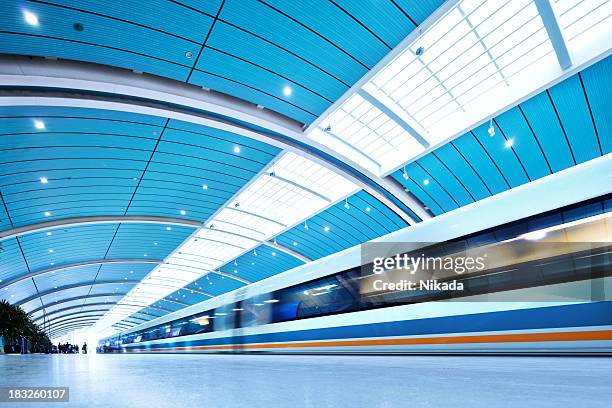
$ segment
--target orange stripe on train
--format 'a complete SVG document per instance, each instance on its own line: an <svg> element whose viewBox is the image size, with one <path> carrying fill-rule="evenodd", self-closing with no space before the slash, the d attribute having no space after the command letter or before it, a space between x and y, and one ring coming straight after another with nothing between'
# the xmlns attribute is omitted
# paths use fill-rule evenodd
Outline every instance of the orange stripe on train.
<svg viewBox="0 0 612 408"><path fill-rule="evenodd" d="M126 350L130 352L138 352L180 350L188 351L193 350L230 350L263 349L305 348L328 347L349 347L372 346L413 345L495 343L532 342L612 340L612 330L603 330L599 331L567 332L526 333L520 334L478 335L417 338L376 339L366 340L346 340L312 341L285 343L270 343L234 345L197 346L189 347L155 348L141 350Z"/></svg>

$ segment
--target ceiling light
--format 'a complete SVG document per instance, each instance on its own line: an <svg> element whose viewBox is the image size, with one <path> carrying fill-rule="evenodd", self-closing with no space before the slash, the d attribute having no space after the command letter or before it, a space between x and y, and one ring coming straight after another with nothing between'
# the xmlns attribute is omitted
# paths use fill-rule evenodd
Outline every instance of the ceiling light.
<svg viewBox="0 0 612 408"><path fill-rule="evenodd" d="M298 243L294 241L293 244L293 246L298 246Z"/></svg>
<svg viewBox="0 0 612 408"><path fill-rule="evenodd" d="M170 231L172 228L169 226L167 226L166 229L168 231Z"/></svg>
<svg viewBox="0 0 612 408"><path fill-rule="evenodd" d="M488 130L489 136L492 137L495 135L495 130L493 124L493 118L492 120L491 118L490 123Z"/></svg>
<svg viewBox="0 0 612 408"><path fill-rule="evenodd" d="M329 232L330 231L330 227L328 226L324 226L324 228L323 228L325 232Z"/></svg>
<svg viewBox="0 0 612 408"><path fill-rule="evenodd" d="M156 242L154 242L153 245L156 246L159 244Z"/></svg>
<svg viewBox="0 0 612 408"><path fill-rule="evenodd" d="M283 93L285 96L289 96L292 94L292 90L291 87L287 86L286 85L283 89Z"/></svg>
<svg viewBox="0 0 612 408"><path fill-rule="evenodd" d="M406 180L410 179L409 178L409 176L406 170L406 168L404 165L403 174L402 172L402 177Z"/></svg>
<svg viewBox="0 0 612 408"><path fill-rule="evenodd" d="M371 208L370 207L366 207L365 210L366 212L370 212L371 210Z"/></svg>
<svg viewBox="0 0 612 408"><path fill-rule="evenodd" d="M308 231L309 229L309 227L307 223L308 222L304 222L304 229Z"/></svg>
<svg viewBox="0 0 612 408"><path fill-rule="evenodd" d="M180 210L180 214L182 215L186 215L186 211L184 210Z"/></svg>
<svg viewBox="0 0 612 408"><path fill-rule="evenodd" d="M424 185L429 185L430 182L429 179L424 179L423 182Z"/></svg>
<svg viewBox="0 0 612 408"><path fill-rule="evenodd" d="M272 252L271 254L272 256L276 256L276 252Z"/></svg>
<svg viewBox="0 0 612 408"><path fill-rule="evenodd" d="M276 299L268 299L270 300L265 300L264 303L276 303L280 301Z"/></svg>
<svg viewBox="0 0 612 408"><path fill-rule="evenodd" d="M240 153L241 150L239 146L234 146L233 148L233 152L237 154Z"/></svg>
<svg viewBox="0 0 612 408"><path fill-rule="evenodd" d="M47 212L44 212L44 216L48 217L52 215L51 214L49 211L45 211Z"/></svg>
<svg viewBox="0 0 612 408"><path fill-rule="evenodd" d="M208 188L208 185L204 184L203 186L202 184L202 189L205 190L209 189Z"/></svg>
<svg viewBox="0 0 612 408"><path fill-rule="evenodd" d="M23 12L25 21L29 24L33 26L37 26L39 25L39 21L37 15L29 11L26 10Z"/></svg>
<svg viewBox="0 0 612 408"><path fill-rule="evenodd" d="M46 232L47 237L48 236L51 236L53 234L51 233L53 232L50 231Z"/></svg>
<svg viewBox="0 0 612 408"><path fill-rule="evenodd" d="M34 123L35 128L41 130L45 129L46 127L44 122L39 120L35 120Z"/></svg>
<svg viewBox="0 0 612 408"><path fill-rule="evenodd" d="M186 58L191 59L193 57L193 53L190 51L189 51L185 52L185 54Z"/></svg>
<svg viewBox="0 0 612 408"><path fill-rule="evenodd" d="M507 148L511 148L513 145L513 139L509 139L505 141L505 147Z"/></svg>
<svg viewBox="0 0 612 408"><path fill-rule="evenodd" d="M53 253L55 251L52 249L48 249L49 254L50 253Z"/></svg>
<svg viewBox="0 0 612 408"><path fill-rule="evenodd" d="M349 208L350 210L350 206L348 202L348 199L345 199L345 201L344 208L348 210Z"/></svg>
<svg viewBox="0 0 612 408"><path fill-rule="evenodd" d="M42 177L41 176L40 181L42 184L46 184L48 183L48 179L46 177Z"/></svg>

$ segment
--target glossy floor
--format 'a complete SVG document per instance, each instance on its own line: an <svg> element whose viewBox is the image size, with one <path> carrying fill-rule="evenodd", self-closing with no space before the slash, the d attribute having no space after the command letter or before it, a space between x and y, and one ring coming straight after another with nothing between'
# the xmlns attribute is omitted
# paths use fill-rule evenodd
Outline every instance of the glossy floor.
<svg viewBox="0 0 612 408"><path fill-rule="evenodd" d="M511 357L425 356L331 356L247 355L46 355L10 356L0 354L0 386L70 386L70 402L50 404L59 407L208 407L239 408L310 407L463 407L609 407L612 400L612 358L584 357ZM13 406L41 408L41 404L20 404ZM11 404L0 403L0 408Z"/></svg>

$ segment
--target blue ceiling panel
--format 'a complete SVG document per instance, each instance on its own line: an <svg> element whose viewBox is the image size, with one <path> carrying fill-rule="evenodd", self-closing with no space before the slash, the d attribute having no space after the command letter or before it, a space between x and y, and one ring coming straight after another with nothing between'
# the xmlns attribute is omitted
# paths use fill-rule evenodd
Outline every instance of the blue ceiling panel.
<svg viewBox="0 0 612 408"><path fill-rule="evenodd" d="M126 264L107 264L101 265L98 274L97 279L101 281L114 280L141 280L157 266L154 264L137 263L133 264L128 263Z"/></svg>
<svg viewBox="0 0 612 408"><path fill-rule="evenodd" d="M207 46L214 49L218 52L222 50L236 58L249 61L263 69L273 72L280 77L288 80L292 83L309 90L329 100L336 100L350 87L347 83L318 67L314 64L274 44L228 24L219 21L207 42ZM197 68L207 71L207 65L211 62L201 58Z"/></svg>
<svg viewBox="0 0 612 408"><path fill-rule="evenodd" d="M607 58L588 68L579 74L583 82L586 95L588 100L599 139L602 153L607 154L612 152L612 118L610 102L610 97L612 94L612 84L610 80L610 75L612 72L612 56Z"/></svg>
<svg viewBox="0 0 612 408"><path fill-rule="evenodd" d="M557 115L548 92L543 92L522 103L521 106L535 134L539 136L539 141L554 173L574 165L575 163L565 132Z"/></svg>
<svg viewBox="0 0 612 408"><path fill-rule="evenodd" d="M164 259L186 239L190 236L194 228L174 226L169 232L164 225L152 224L121 224L118 228L106 255L106 259L121 258L141 258Z"/></svg>
<svg viewBox="0 0 612 408"><path fill-rule="evenodd" d="M579 76L573 76L550 89L550 94L560 118L571 146L575 159L578 164L600 156L601 152L598 140L589 111L589 106L584 92L581 85L581 81Z"/></svg>
<svg viewBox="0 0 612 408"><path fill-rule="evenodd" d="M39 292L44 292L64 286L72 284L76 284L82 282L92 282L96 277L99 266L97 265L89 265L80 267L57 271L37 276L34 279Z"/></svg>
<svg viewBox="0 0 612 408"><path fill-rule="evenodd" d="M0 52L40 56L47 56L112 65L182 80L187 78L195 59L186 57L186 52L190 51L196 56L200 50L202 40L195 41L178 36L185 32L185 27L204 34L209 30L212 19L208 16L177 5L171 2L155 1L149 3L148 8L156 11L151 14L159 22L160 16L171 15L176 19L171 26L183 25L179 35L169 32L174 27L152 28L159 25L154 21L137 24L124 20L104 16L107 11L104 3L92 4L79 4L78 8L85 8L99 14L88 13L56 5L28 2L24 6L22 1L9 0L0 13L0 18L4 23L4 32L0 38ZM24 8L39 16L39 26L26 25L22 15ZM82 24L83 28L80 32L73 27L76 22ZM132 8L132 13L142 11L140 6ZM126 8L130 4L123 4L121 9ZM109 35L109 33L121 33L121 35ZM140 21L146 14L141 14Z"/></svg>
<svg viewBox="0 0 612 408"><path fill-rule="evenodd" d="M401 8L403 12L410 16L417 24L420 24L436 10L443 2L439 0L421 0L417 1L413 0L394 0L394 2Z"/></svg>
<svg viewBox="0 0 612 408"><path fill-rule="evenodd" d="M126 283L120 282L118 283L98 284L87 287L86 294L90 295L107 294L126 294L136 285L132 283Z"/></svg>
<svg viewBox="0 0 612 408"><path fill-rule="evenodd" d="M515 107L496 118L495 123L496 131L500 132L509 140L513 140L513 148L518 157L521 161L529 178L533 180L551 174L551 170L541 146L536 138L530 125L526 120L522 109Z"/></svg>
<svg viewBox="0 0 612 408"><path fill-rule="evenodd" d="M307 220L307 230L304 225L299 225L282 234L277 237L277 242L302 254L311 259L317 259L342 250L362 243L407 226L405 222L383 204L364 191L361 191L348 198L349 209L345 209L345 203L341 202ZM330 228L327 232L325 227Z"/></svg>
<svg viewBox="0 0 612 408"><path fill-rule="evenodd" d="M209 273L189 285L189 286L199 290L201 290L215 296L234 290L245 285L245 284L237 280L221 276L213 273Z"/></svg>
<svg viewBox="0 0 612 408"><path fill-rule="evenodd" d="M234 275L252 282L258 281L280 273L304 264L304 262L286 253L271 247L265 245L261 245L254 250L240 257L233 262L228 264L221 268L221 271L231 275Z"/></svg>
<svg viewBox="0 0 612 408"><path fill-rule="evenodd" d="M0 292L0 298L8 301L12 303L18 302L31 296L37 293L36 288L32 280L33 279L26 279L18 282L8 287L3 288ZM33 308L41 305L40 301L36 299L37 304Z"/></svg>
<svg viewBox="0 0 612 408"><path fill-rule="evenodd" d="M488 197L492 194L488 187L480 176L475 170L469 162L467 162L453 143L447 143L436 150L431 154L436 157L455 175L457 179L470 194L473 199L478 200Z"/></svg>
<svg viewBox="0 0 612 408"><path fill-rule="evenodd" d="M426 173L439 183L441 188L451 196L456 203L461 206L474 202L474 200L459 178L449 171L448 167L434 155L427 155L417 162ZM428 185L433 187L431 183Z"/></svg>
<svg viewBox="0 0 612 408"><path fill-rule="evenodd" d="M117 228L117 224L102 224L71 227L29 234L19 238L28 264L32 271L78 262L104 259L105 254ZM52 234L47 236L48 232Z"/></svg>
<svg viewBox="0 0 612 408"><path fill-rule="evenodd" d="M16 239L9 239L1 242L0 245L1 250L0 253L0 286L2 285L2 281L6 281L14 277L27 272L27 267Z"/></svg>

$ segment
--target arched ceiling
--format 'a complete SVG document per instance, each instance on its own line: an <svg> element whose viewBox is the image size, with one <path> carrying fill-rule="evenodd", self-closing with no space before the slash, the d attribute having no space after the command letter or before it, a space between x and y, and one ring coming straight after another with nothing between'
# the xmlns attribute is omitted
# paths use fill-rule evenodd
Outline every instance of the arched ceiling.
<svg viewBox="0 0 612 408"><path fill-rule="evenodd" d="M528 0L308 1L246 0L177 1L9 0L0 11L0 297L22 306L54 337L84 327L124 329L227 292L388 233L610 153L612 149L612 126L607 98L610 90L610 21L612 1Z"/></svg>

